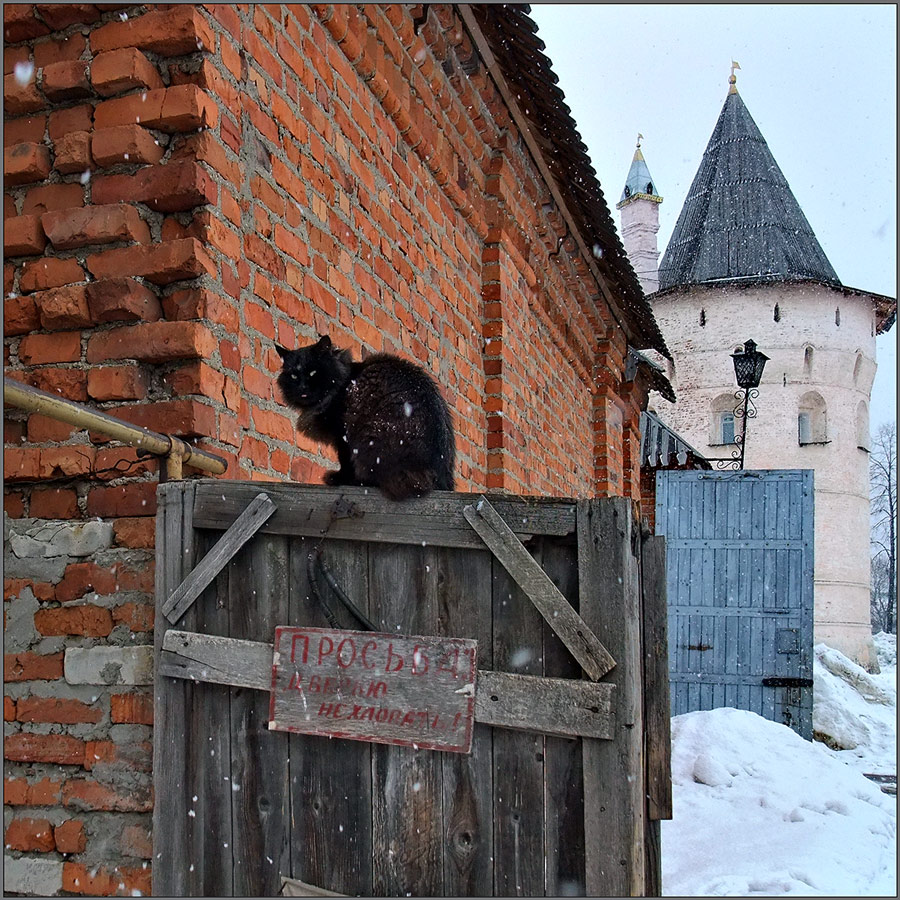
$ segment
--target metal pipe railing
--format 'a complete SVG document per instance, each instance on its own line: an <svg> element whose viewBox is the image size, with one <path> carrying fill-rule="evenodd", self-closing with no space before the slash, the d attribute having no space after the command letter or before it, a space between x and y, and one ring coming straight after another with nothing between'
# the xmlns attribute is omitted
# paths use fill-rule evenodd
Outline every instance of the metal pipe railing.
<svg viewBox="0 0 900 900"><path fill-rule="evenodd" d="M99 411L88 409L79 404L9 378L4 378L4 402L29 411L38 413L83 428L88 428L143 450L148 454L162 456L166 458L166 477L173 480L182 478L182 464L188 464L212 474L224 474L228 461L216 455L190 445L176 437L152 431Z"/></svg>

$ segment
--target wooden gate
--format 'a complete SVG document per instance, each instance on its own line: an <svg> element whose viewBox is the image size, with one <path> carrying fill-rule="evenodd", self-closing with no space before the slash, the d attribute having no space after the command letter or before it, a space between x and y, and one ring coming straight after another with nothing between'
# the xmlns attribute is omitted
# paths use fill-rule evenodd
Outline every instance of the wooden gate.
<svg viewBox="0 0 900 900"><path fill-rule="evenodd" d="M809 470L726 472L690 471L661 471L657 473L656 531L666 539L669 610L669 651L672 715L721 707L743 708L789 726L811 741L812 737L813 553L813 472Z"/></svg>
<svg viewBox="0 0 900 900"><path fill-rule="evenodd" d="M659 820L671 815L663 541L638 530L631 503L620 499L576 501L439 493L397 505L368 490L216 481L160 484L157 535L153 886L155 895L262 896L279 894L284 876L342 894L370 896L622 896L660 893ZM307 572L310 552L319 548L334 579L381 632L477 640L474 740L468 754L273 731L268 726L275 626L328 626ZM334 604L342 629L360 627L339 605Z"/></svg>

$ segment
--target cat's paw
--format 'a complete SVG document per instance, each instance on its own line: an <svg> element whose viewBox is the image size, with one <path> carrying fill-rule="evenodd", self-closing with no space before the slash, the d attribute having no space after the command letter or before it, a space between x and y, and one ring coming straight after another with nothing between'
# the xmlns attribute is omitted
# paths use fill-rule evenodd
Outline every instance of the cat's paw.
<svg viewBox="0 0 900 900"><path fill-rule="evenodd" d="M332 486L339 486L346 483L340 470L335 471L330 471L325 474L322 481L327 485Z"/></svg>

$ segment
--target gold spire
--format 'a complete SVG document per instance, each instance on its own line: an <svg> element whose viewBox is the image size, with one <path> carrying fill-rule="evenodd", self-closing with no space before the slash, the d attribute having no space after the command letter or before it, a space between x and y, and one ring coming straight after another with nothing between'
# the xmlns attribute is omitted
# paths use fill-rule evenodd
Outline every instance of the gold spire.
<svg viewBox="0 0 900 900"><path fill-rule="evenodd" d="M738 62L732 60L731 67L731 73L729 79L729 94L737 93L735 70L741 68Z"/></svg>

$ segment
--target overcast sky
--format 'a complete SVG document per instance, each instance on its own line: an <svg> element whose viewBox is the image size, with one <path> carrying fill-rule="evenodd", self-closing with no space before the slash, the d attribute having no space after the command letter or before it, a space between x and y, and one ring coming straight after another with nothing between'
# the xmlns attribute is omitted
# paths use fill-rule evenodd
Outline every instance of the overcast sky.
<svg viewBox="0 0 900 900"><path fill-rule="evenodd" d="M732 59L739 63L737 87L840 280L848 286L896 297L896 63L896 8L892 5L604 5L532 4L532 13L617 225L621 224L615 207L625 183L638 132L643 133L642 150L658 193L665 198L660 208L659 250L663 253L726 97ZM871 404L871 428L896 419L896 349L898 326L877 340L878 371Z"/></svg>

